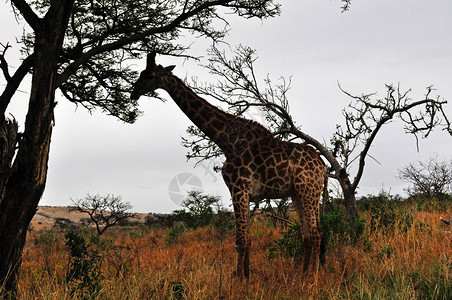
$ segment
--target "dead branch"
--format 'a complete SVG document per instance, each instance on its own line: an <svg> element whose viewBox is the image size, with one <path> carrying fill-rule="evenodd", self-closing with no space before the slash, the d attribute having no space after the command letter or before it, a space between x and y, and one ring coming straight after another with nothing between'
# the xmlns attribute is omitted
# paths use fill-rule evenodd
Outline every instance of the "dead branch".
<svg viewBox="0 0 452 300"><path fill-rule="evenodd" d="M446 224L450 226L452 225L452 216L448 219L446 219L442 217L440 217L440 220Z"/></svg>
<svg viewBox="0 0 452 300"><path fill-rule="evenodd" d="M284 218L280 217L276 215L273 215L269 213L268 212L267 216L278 220L286 223L292 225L293 225L295 224L291 221Z"/></svg>

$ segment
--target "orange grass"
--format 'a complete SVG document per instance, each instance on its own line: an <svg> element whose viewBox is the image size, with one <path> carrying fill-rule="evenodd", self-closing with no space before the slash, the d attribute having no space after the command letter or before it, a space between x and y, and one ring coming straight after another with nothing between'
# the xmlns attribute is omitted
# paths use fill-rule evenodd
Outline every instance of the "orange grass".
<svg viewBox="0 0 452 300"><path fill-rule="evenodd" d="M166 229L134 229L136 234L117 233L103 237L101 242L90 243L90 249L96 249L102 256L102 271L104 278L101 282L100 299L176 299L180 293L187 299L420 299L431 290L431 299L444 299L452 292L452 235L450 229L439 221L439 212L415 212L413 226L405 233L397 229L391 232L379 230L365 233L372 246L370 251L361 242L353 245L347 240L338 240L328 247L326 255L327 263L315 274L304 274L292 258L281 257L269 258L269 249L281 235L280 230L272 228L266 221L253 222L252 227L251 276L248 281L241 282L233 276L236 257L233 230L220 237L212 227L184 231L174 242L168 242ZM31 232L23 256L22 272L19 284L19 299L71 299L70 290L64 279L69 266L69 257L63 232ZM39 243L34 242L38 236L47 234L50 238ZM435 297L435 290L439 291Z"/></svg>

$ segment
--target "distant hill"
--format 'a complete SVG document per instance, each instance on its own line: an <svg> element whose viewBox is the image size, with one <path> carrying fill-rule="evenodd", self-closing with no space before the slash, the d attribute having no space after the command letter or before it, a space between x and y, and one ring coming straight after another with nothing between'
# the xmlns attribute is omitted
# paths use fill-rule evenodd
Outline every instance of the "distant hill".
<svg viewBox="0 0 452 300"><path fill-rule="evenodd" d="M62 218L67 219L75 223L79 224L81 219L85 218L89 218L88 214L69 210L69 207L60 206L39 206L37 211L31 223L33 230L49 229L53 227L54 223L57 218ZM138 214L140 219L144 221L144 219L147 214Z"/></svg>

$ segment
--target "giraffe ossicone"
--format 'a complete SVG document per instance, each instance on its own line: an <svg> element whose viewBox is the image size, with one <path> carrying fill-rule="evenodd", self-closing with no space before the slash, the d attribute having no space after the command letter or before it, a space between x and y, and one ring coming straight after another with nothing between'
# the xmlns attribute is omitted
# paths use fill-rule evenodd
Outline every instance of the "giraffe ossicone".
<svg viewBox="0 0 452 300"><path fill-rule="evenodd" d="M159 89L165 90L193 123L221 148L226 158L222 171L223 178L231 194L236 222L236 244L238 253L237 266L237 276L249 278L250 224L250 216L249 203L261 200L265 198L277 198L290 197L299 217L303 235L304 245L304 271L311 267L317 270L321 249L321 234L318 228L319 203L326 174L326 165L313 147L306 145L282 141L275 138L269 130L257 122L227 113L212 105L197 95L180 79L171 73L175 66L163 67L155 63L155 52L148 55L146 69L142 71L131 94L131 98L136 100L141 96Z"/></svg>

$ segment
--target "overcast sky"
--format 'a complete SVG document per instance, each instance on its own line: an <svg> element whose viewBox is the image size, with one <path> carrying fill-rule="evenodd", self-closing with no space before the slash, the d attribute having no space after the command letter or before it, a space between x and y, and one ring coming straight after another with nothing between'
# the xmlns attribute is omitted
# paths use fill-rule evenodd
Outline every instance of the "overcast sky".
<svg viewBox="0 0 452 300"><path fill-rule="evenodd" d="M433 85L442 98L452 101L452 2L448 0L421 1L417 0L367 0L353 1L350 12L341 13L339 0L283 1L281 16L266 21L244 20L234 16L229 19L232 29L227 40L232 46L241 43L256 49L259 57L255 66L261 79L268 74L276 80L279 76L292 77L292 87L289 98L293 119L309 134L320 140L329 140L337 124L343 122L341 110L350 100L339 90L338 85L353 94L378 92L383 98L386 84L399 84L404 89L412 89L411 96L414 100L423 98L427 86ZM206 193L221 195L225 204L230 204L230 196L220 174L211 172L208 162L194 167L196 161L185 161L186 149L181 146L181 140L190 121L171 100L164 103L154 99L142 97L140 103L143 116L134 124L125 124L99 112L89 113L81 107L77 108L57 93L56 122L52 139L47 186L40 205L69 205L71 199L83 198L87 193L120 195L134 206L136 212L170 212L181 207L177 204L192 186L202 186ZM358 192L360 196L384 190L402 194L408 184L397 179L398 170L411 162L425 160L435 153L440 159L451 160L452 138L444 132L436 131L429 139L420 141L420 152L416 151L415 137L405 135L399 121L385 127L375 141L370 153L378 162L369 159ZM197 63L175 58L158 56L156 61L163 65L177 65L174 73L182 78L199 75L201 81L213 82L217 79L208 75ZM0 5L0 42L13 44L22 31L22 25L17 25L9 4L2 1ZM22 85L9 112L22 121L27 108L29 83ZM209 44L200 40L195 43L190 53L198 56L205 55ZM18 66L18 46L9 51L10 65ZM452 120L452 103L446 107L446 112ZM143 67L144 62L137 62L137 70ZM180 188L178 180L188 180ZM259 121L259 115L249 116ZM163 90L161 94L170 99ZM0 86L5 86L1 77Z"/></svg>

